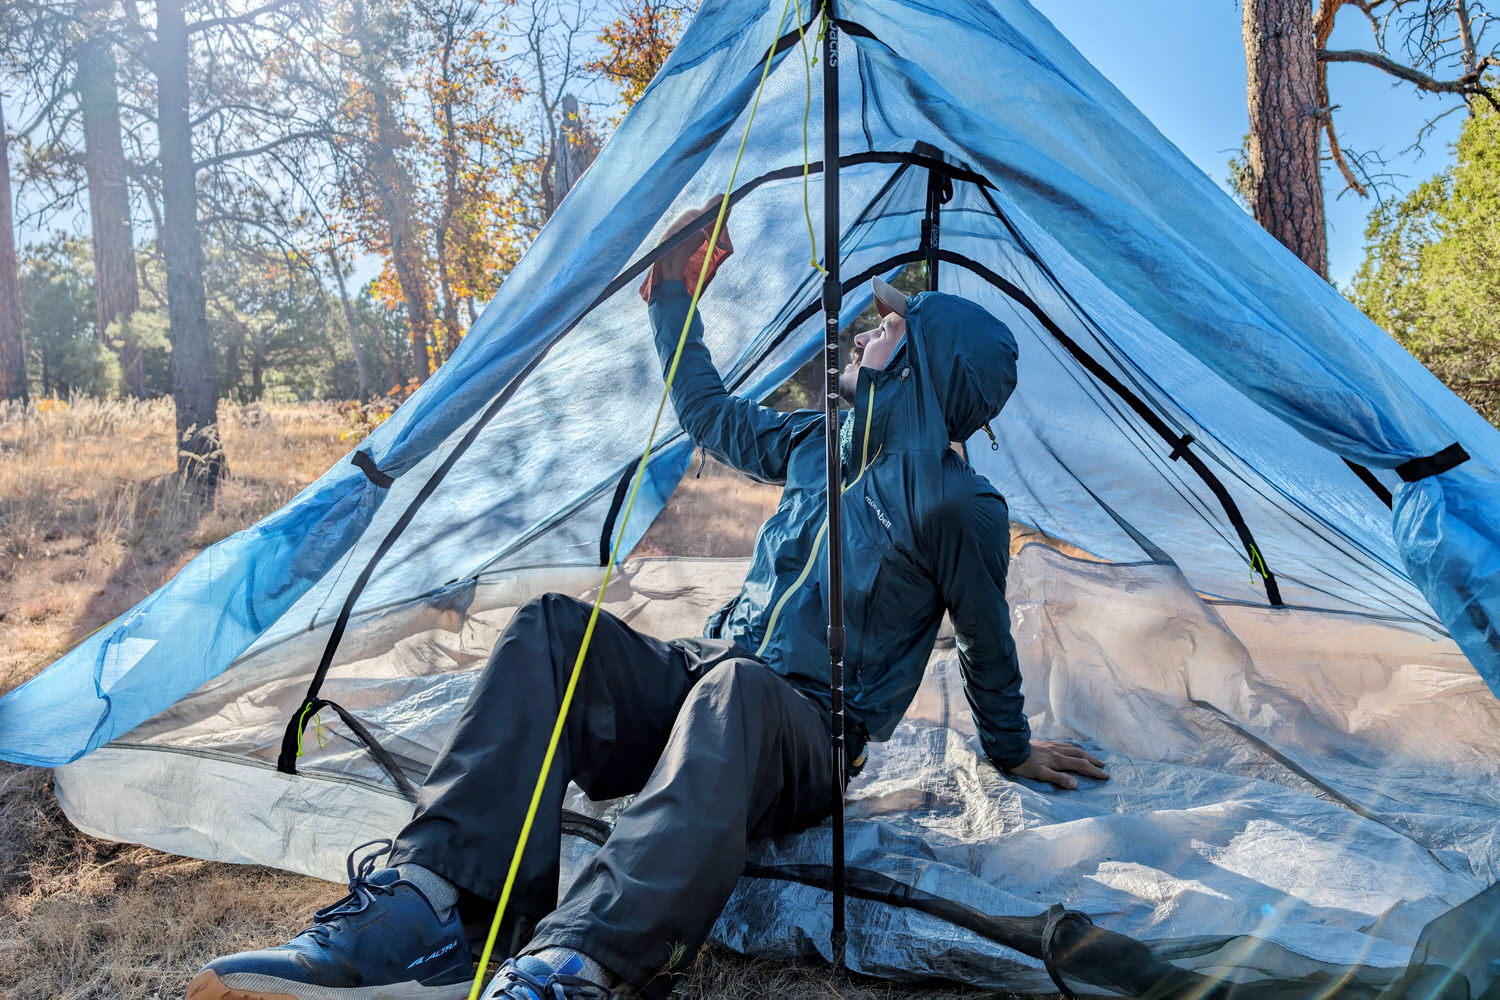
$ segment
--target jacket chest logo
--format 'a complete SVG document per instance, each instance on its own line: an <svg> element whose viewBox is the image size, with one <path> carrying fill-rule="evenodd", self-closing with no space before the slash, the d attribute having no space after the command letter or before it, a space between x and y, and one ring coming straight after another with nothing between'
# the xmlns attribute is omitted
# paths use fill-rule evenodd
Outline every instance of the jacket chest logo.
<svg viewBox="0 0 1500 1000"><path fill-rule="evenodd" d="M889 531L892 526L892 522L887 516L876 504L872 496L866 495L866 503L874 512L881 524Z"/></svg>

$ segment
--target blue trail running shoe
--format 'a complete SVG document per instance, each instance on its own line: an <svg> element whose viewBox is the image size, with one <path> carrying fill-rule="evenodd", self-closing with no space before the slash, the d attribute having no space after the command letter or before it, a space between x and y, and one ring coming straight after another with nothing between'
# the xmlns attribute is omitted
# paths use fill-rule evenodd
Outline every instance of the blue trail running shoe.
<svg viewBox="0 0 1500 1000"><path fill-rule="evenodd" d="M373 841L352 851L348 859L349 895L314 914L313 924L285 945L218 958L198 973L187 987L187 1000L460 1000L467 997L473 973L467 941L456 908L446 921L440 919L423 893L393 869L377 869L377 862L391 850L391 841ZM355 855L377 843L383 847L364 856L356 866Z"/></svg>
<svg viewBox="0 0 1500 1000"><path fill-rule="evenodd" d="M609 989L576 975L582 964L576 955L557 969L536 956L528 955L506 961L488 985L481 1000L610 1000L612 994Z"/></svg>

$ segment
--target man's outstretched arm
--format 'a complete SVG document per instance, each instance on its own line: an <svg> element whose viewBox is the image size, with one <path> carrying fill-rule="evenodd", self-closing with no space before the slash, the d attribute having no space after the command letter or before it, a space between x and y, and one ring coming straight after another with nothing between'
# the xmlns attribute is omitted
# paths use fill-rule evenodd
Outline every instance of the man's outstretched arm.
<svg viewBox="0 0 1500 1000"><path fill-rule="evenodd" d="M777 483L785 481L793 433L809 420L820 419L816 415L784 413L728 393L703 340L703 324L695 311L671 389L671 399L681 425L695 443L724 462L756 478ZM671 363L691 304L691 292L682 281L668 278L659 282L652 291L649 310L657 350L665 374Z"/></svg>
<svg viewBox="0 0 1500 1000"><path fill-rule="evenodd" d="M936 578L952 619L965 689L983 749L996 766L1008 772L1065 788L1076 788L1075 773L1106 780L1101 761L1071 743L1031 739L1021 691L1021 680L1005 593L1009 554L1009 523L1007 506L998 494L986 493L946 506L929 519L929 548Z"/></svg>

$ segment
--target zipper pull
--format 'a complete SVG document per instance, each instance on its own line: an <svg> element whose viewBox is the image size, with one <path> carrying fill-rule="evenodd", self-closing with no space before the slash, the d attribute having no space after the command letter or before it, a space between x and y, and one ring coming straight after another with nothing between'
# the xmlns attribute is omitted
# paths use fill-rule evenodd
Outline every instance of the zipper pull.
<svg viewBox="0 0 1500 1000"><path fill-rule="evenodd" d="M990 439L992 451L998 451L1000 446L988 422L982 424L982 428Z"/></svg>

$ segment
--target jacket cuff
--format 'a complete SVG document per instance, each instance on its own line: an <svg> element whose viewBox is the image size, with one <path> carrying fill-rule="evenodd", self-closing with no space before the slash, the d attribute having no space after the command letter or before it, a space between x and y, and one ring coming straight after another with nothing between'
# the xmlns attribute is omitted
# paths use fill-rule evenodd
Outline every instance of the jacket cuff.
<svg viewBox="0 0 1500 1000"><path fill-rule="evenodd" d="M999 769L1008 771L1024 763L1030 756L1030 749L1029 744L1018 753L1012 753L1005 755L990 755L989 759Z"/></svg>
<svg viewBox="0 0 1500 1000"><path fill-rule="evenodd" d="M672 297L678 297L691 298L684 282L674 278L660 277L651 288L648 304L654 304Z"/></svg>
<svg viewBox="0 0 1500 1000"><path fill-rule="evenodd" d="M990 760L998 767L1004 770L1008 770L1025 762L1031 754L1030 740L1031 734L1028 721L1022 716L1019 730L1007 731L1000 734L989 734L981 739L982 746Z"/></svg>

